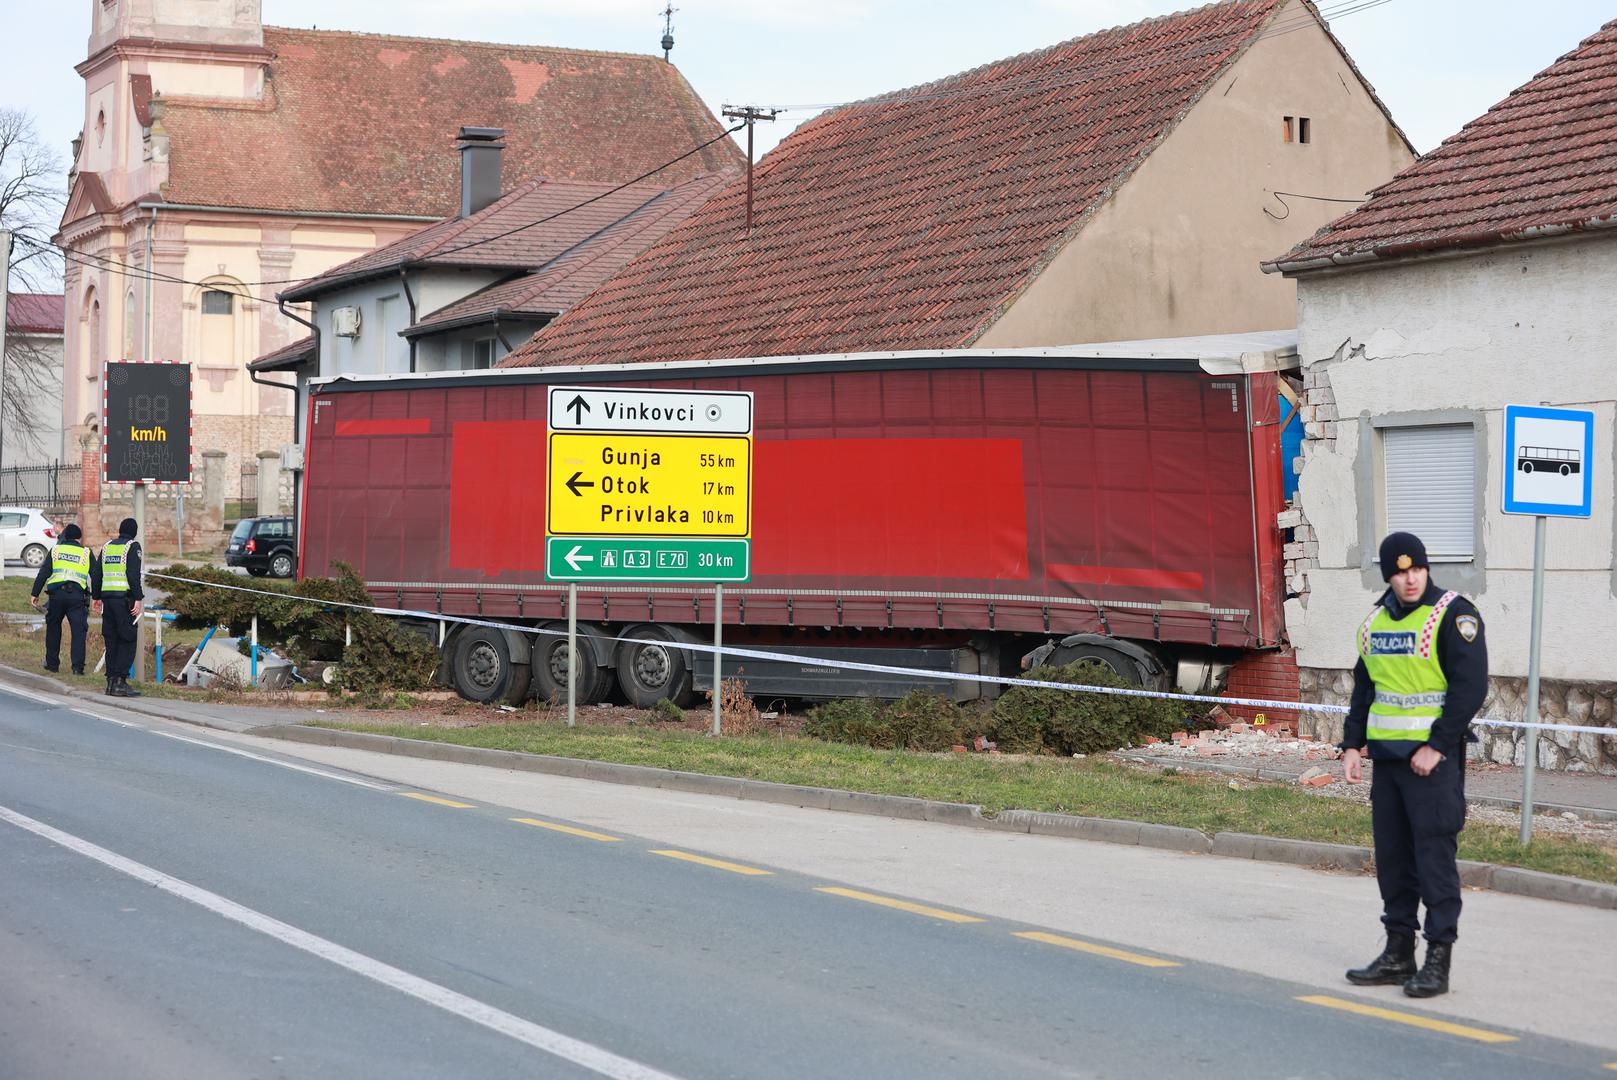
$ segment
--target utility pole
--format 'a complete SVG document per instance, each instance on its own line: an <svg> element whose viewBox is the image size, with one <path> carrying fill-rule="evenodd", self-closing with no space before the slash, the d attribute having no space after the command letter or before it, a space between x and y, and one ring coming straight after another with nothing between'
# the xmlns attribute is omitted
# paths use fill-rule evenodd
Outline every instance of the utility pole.
<svg viewBox="0 0 1617 1080"><path fill-rule="evenodd" d="M754 154L753 133L754 123L759 120L773 121L781 110L777 109L746 106L733 108L726 106L721 114L725 117L745 120L747 136L747 168L746 233L750 234L753 222L753 164Z"/></svg>
<svg viewBox="0 0 1617 1080"><path fill-rule="evenodd" d="M0 229L0 478L3 478L3 454L5 433L4 424L4 401L5 391L7 326L9 315L9 264L12 248L12 233L8 230ZM4 578L5 569L3 551L0 551L0 579ZM3 492L0 492L0 501L3 501Z"/></svg>

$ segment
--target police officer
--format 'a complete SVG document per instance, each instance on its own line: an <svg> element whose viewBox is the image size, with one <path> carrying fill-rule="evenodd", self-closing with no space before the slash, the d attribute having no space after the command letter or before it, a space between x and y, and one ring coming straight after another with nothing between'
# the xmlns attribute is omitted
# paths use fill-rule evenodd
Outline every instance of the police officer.
<svg viewBox="0 0 1617 1080"><path fill-rule="evenodd" d="M94 558L90 550L81 544L82 532L78 524L68 524L64 529L48 560L41 565L34 582L30 600L31 606L38 609L41 591L47 593L45 670L55 673L59 670L62 620L66 618L70 629L70 659L73 675L84 674L87 630L87 614Z"/></svg>
<svg viewBox="0 0 1617 1080"><path fill-rule="evenodd" d="M103 547L94 576L94 592L97 608L102 614L106 653L107 695L123 697L140 697L141 693L130 685L128 675L134 663L138 620L142 611L142 547L135 539L139 528L134 518L125 518L120 524L119 537Z"/></svg>
<svg viewBox="0 0 1617 1080"><path fill-rule="evenodd" d="M1472 602L1431 582L1425 546L1416 536L1398 531L1383 540L1378 558L1389 587L1357 633L1359 660L1342 744L1345 780L1360 783L1364 755L1373 761L1371 795L1375 859L1386 933L1386 948L1367 966L1346 972L1347 980L1358 985L1402 984L1405 995L1420 998L1446 994L1461 902L1461 886L1456 862L1457 840L1465 820L1464 777L1465 742L1476 740L1468 729L1489 688L1483 620ZM1418 972L1414 961L1419 903L1425 903L1426 958Z"/></svg>

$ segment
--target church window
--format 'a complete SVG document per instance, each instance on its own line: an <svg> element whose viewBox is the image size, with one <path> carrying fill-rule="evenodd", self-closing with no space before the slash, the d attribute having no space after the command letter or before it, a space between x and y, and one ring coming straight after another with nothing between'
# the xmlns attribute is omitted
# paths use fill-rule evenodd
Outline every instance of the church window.
<svg viewBox="0 0 1617 1080"><path fill-rule="evenodd" d="M131 287L126 293L123 316L123 359L134 359L135 350L136 318L136 300L134 291Z"/></svg>
<svg viewBox="0 0 1617 1080"><path fill-rule="evenodd" d="M95 123L95 129L97 144L98 147L104 143L106 128L106 115L104 109L98 112Z"/></svg>
<svg viewBox="0 0 1617 1080"><path fill-rule="evenodd" d="M202 293L201 308L203 315L220 315L229 316L233 314L233 293L216 290L209 290Z"/></svg>

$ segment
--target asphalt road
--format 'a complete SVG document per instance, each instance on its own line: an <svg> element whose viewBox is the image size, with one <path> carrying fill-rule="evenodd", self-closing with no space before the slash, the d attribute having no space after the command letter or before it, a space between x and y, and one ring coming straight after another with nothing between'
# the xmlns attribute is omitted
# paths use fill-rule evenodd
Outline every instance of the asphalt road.
<svg viewBox="0 0 1617 1080"><path fill-rule="evenodd" d="M872 892L759 858L744 863L616 830L401 785L101 706L82 711L0 691L0 1077L645 1077L1380 1076L1435 1072L1476 1077L1601 1075L1611 1051L1501 1027L1460 1024L1383 994L1386 1016L1350 1012L1366 1000L1339 985L1309 985L939 904L925 896Z"/></svg>

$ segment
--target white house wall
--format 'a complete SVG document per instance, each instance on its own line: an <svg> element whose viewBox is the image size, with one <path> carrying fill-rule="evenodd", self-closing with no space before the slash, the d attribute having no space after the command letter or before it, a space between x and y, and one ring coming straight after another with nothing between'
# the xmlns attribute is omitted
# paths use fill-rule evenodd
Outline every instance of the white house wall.
<svg viewBox="0 0 1617 1080"><path fill-rule="evenodd" d="M1348 669L1356 662L1352 635L1383 586L1374 562L1384 524L1377 466L1379 425L1471 419L1478 424L1479 497L1475 561L1465 565L1434 564L1433 579L1473 595L1487 622L1491 668L1495 677L1526 675L1535 520L1501 513L1502 412L1504 405L1548 403L1592 408L1595 415L1594 516L1589 521L1553 520L1549 523L1542 671L1546 679L1608 681L1617 678L1617 661L1591 643L1617 639L1617 562L1614 558L1613 472L1617 403L1617 243L1601 238L1303 278L1299 282L1300 353L1312 380L1327 381L1336 403L1311 415L1299 496L1319 564L1306 572L1306 599L1288 602L1287 625L1303 668Z"/></svg>

